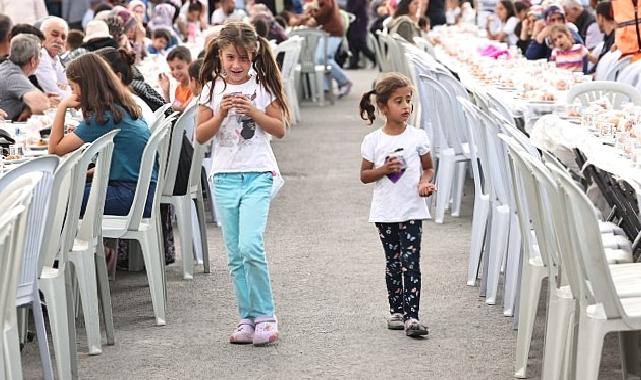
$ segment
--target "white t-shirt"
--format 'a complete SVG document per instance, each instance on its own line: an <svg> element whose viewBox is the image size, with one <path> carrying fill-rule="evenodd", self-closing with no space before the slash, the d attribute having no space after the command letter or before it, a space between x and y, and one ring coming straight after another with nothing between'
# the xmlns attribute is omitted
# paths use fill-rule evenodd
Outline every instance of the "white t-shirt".
<svg viewBox="0 0 641 380"><path fill-rule="evenodd" d="M402 134L394 136L386 135L381 128L365 136L361 146L361 154L364 159L373 163L375 167L383 166L387 157L391 154L403 157L407 168L394 183L389 175L378 180L375 185L370 211L369 222L384 222L388 223L401 222L416 219L425 219L430 217L424 198L419 196L418 186L422 172L422 168L420 156L430 152L430 144L429 139L425 131L408 125Z"/></svg>
<svg viewBox="0 0 641 380"><path fill-rule="evenodd" d="M498 32L505 33L507 36L507 43L511 46L516 45L518 38L515 33L515 29L517 25L519 20L515 17L510 17L505 23L501 22L499 27Z"/></svg>
<svg viewBox="0 0 641 380"><path fill-rule="evenodd" d="M224 120L218 132L213 138L212 165L211 174L235 172L264 172L269 171L274 172L278 170L270 144L270 136L251 119L229 114ZM199 104L211 108L215 115L219 110L223 95L227 93L241 92L251 99L255 107L264 113L270 104L274 101L274 97L261 85L256 83L255 76L250 76L250 81L240 85L224 84L223 80L217 80L215 85L212 100L210 96L211 82L204 86L199 99Z"/></svg>
<svg viewBox="0 0 641 380"><path fill-rule="evenodd" d="M241 9L235 9L230 15L226 15L221 6L212 13L211 20L211 25L219 25L224 24L227 19L232 20L241 21L248 16L245 11Z"/></svg>

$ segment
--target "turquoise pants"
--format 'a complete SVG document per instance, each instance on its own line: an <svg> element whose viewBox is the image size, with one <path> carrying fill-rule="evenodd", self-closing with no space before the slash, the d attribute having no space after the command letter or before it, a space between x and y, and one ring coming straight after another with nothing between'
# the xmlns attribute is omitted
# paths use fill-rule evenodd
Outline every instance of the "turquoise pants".
<svg viewBox="0 0 641 380"><path fill-rule="evenodd" d="M219 173L214 175L215 199L218 216L221 222L224 241L228 257L228 264L238 304L239 313L241 318L252 318L274 315L274 305L271 284L264 246L263 237L266 226L270 202L270 197L273 180L272 172L243 172L241 173Z"/></svg>

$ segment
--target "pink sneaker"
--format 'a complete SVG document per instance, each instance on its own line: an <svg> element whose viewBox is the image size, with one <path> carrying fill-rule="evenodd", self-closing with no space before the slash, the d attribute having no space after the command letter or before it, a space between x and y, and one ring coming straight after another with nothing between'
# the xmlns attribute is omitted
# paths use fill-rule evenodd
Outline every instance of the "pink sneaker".
<svg viewBox="0 0 641 380"><path fill-rule="evenodd" d="M233 344L250 344L254 341L255 326L254 322L250 319L241 319L236 329L229 338L229 342Z"/></svg>
<svg viewBox="0 0 641 380"><path fill-rule="evenodd" d="M276 342L278 338L278 326L277 321L275 317L260 317L255 319L255 332L253 338L253 342L254 346L264 346Z"/></svg>

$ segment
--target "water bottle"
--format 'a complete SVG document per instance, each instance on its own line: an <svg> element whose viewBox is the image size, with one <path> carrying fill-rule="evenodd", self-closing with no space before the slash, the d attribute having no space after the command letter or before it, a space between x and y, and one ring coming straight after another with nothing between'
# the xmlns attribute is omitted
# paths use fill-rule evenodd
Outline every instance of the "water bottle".
<svg viewBox="0 0 641 380"><path fill-rule="evenodd" d="M15 139L16 153L21 156L24 154L25 148L25 135L23 131L21 130L20 126L16 125L15 132Z"/></svg>

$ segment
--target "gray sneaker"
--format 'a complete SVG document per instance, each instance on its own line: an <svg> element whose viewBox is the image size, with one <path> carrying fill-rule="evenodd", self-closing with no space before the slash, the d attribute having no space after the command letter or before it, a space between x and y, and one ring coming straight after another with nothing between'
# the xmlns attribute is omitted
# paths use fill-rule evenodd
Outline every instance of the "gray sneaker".
<svg viewBox="0 0 641 380"><path fill-rule="evenodd" d="M417 337L425 335L428 335L429 332L427 327L423 325L416 319L411 318L405 321L404 327L406 335L410 337Z"/></svg>
<svg viewBox="0 0 641 380"><path fill-rule="evenodd" d="M388 329L393 330L403 330L404 328L404 324L403 315L399 313L394 313L388 318L387 323Z"/></svg>

